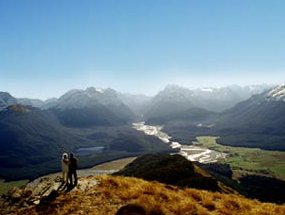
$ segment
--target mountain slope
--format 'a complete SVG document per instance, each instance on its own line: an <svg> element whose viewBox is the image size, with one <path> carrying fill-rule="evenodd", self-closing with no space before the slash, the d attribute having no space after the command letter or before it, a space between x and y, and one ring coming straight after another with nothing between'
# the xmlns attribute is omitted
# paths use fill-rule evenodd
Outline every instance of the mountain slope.
<svg viewBox="0 0 285 215"><path fill-rule="evenodd" d="M153 121L158 118L159 119L165 118L169 115L176 114L180 112L182 112L188 109L195 107L192 102L191 93L188 89L179 87L180 86L168 86L162 91L157 94L148 104L144 113L144 117L146 121Z"/></svg>
<svg viewBox="0 0 285 215"><path fill-rule="evenodd" d="M238 195L232 194L223 194L215 192L204 191L193 189L181 189L177 187L156 182L150 182L135 178L127 177L106 176L93 176L83 177L79 179L78 186L69 192L57 190L61 183L54 181L50 181L46 190L51 189L50 195L42 197L31 202L34 192L46 187L41 184L31 186L27 186L21 190L16 190L4 199L0 199L0 214L27 214L31 215L36 214L49 214L53 215L74 214L106 215L123 214L127 215L134 214L149 215L153 214L166 215L173 214L177 215L198 214L220 214L231 215L240 214L257 215L262 214L266 215L285 214L285 206L260 202L255 200L250 200ZM48 178L44 178L41 182L45 184Z"/></svg>
<svg viewBox="0 0 285 215"><path fill-rule="evenodd" d="M88 153L80 156L80 167L82 168L115 159L128 156L133 156L153 152L174 152L167 145L157 138L145 135L135 130L128 125L118 125L113 122L111 126L100 126L68 128L64 126L53 111L49 110L43 110L29 106L17 105L12 105L1 111L0 112L0 178L11 180L34 178L40 175L55 171L59 171L60 166L58 165L63 152L73 152L79 154L79 149L84 150ZM77 116L79 121L75 121L77 127L82 117L80 110L77 115L73 113L75 120ZM86 120L94 120L91 116L85 115L87 118L83 123L90 122ZM98 152L91 150L94 148L101 148ZM83 113L88 115L88 112Z"/></svg>
<svg viewBox="0 0 285 215"><path fill-rule="evenodd" d="M123 93L122 92L119 96L122 102L128 106L132 111L132 112L136 114L139 119L140 119L142 114L143 114L145 109L147 105L150 101L152 98L153 97L142 95L135 95Z"/></svg>
<svg viewBox="0 0 285 215"><path fill-rule="evenodd" d="M17 103L17 99L11 96L9 93L5 92L0 92L0 111L10 105L18 104Z"/></svg>
<svg viewBox="0 0 285 215"><path fill-rule="evenodd" d="M120 117L115 114L102 105L100 104L94 104L87 107L78 108L58 109L54 108L49 110L53 112L64 126L71 127L78 127L80 128L96 126L115 126L122 125L127 123L127 121Z"/></svg>
<svg viewBox="0 0 285 215"><path fill-rule="evenodd" d="M225 193L237 193L237 192L223 184L223 183L214 178L205 171L185 158L180 155L157 154L155 155L149 154L151 155L145 155L138 158L136 160L129 164L122 170L114 174L116 175L129 176L140 178L151 181L157 181L168 184L184 187L188 187L206 190L213 191L217 191Z"/></svg>
<svg viewBox="0 0 285 215"><path fill-rule="evenodd" d="M203 108L210 111L218 112L222 112L230 108L231 108L240 102L244 101L248 99L252 96L258 94L259 94L271 88L271 86L267 85L254 85L244 86L232 85L230 86L218 88L205 88L193 90L194 92L194 102L196 106Z"/></svg>
<svg viewBox="0 0 285 215"><path fill-rule="evenodd" d="M38 107L38 108L42 107L45 103L45 102L39 99L35 99L23 98L17 98L18 105L19 104L29 106Z"/></svg>
<svg viewBox="0 0 285 215"><path fill-rule="evenodd" d="M259 147L264 149L281 150L285 150L285 100L284 102L285 94L285 86L281 85L271 90L252 97L248 100L238 104L233 108L220 115L219 120L218 118L216 128L218 133L222 135L221 142L233 145L255 147Z"/></svg>
<svg viewBox="0 0 285 215"><path fill-rule="evenodd" d="M0 112L0 140L1 138L0 147L0 177L9 178L9 168L18 168L18 170L28 167L30 165L36 165L46 163L58 158L56 157L63 151L70 151L79 140L79 139L68 133L65 130L59 123L55 116L49 112L26 106L18 105L12 105Z"/></svg>
<svg viewBox="0 0 285 215"><path fill-rule="evenodd" d="M285 150L285 96L285 85L281 85L260 94L254 95L247 100L237 104L232 108L222 113L213 113L204 111L204 113L200 110L198 116L191 112L191 109L177 113L175 117L168 116L168 118L172 120L164 121L165 125L164 128L168 134L172 136L176 139L184 143L194 140L198 136L205 136L209 135L216 136L220 136L219 143L226 145L252 147L270 150Z"/></svg>
<svg viewBox="0 0 285 215"><path fill-rule="evenodd" d="M160 124L174 123L184 121L190 122L192 124L197 124L209 121L211 119L217 115L216 113L208 111L204 109L195 107L193 107L186 110L180 111L158 116L155 116L147 120L147 123L154 124Z"/></svg>
<svg viewBox="0 0 285 215"><path fill-rule="evenodd" d="M200 108L206 110L210 112L222 112L232 107L242 101L246 100L252 96L256 94L261 93L265 90L270 88L269 86L265 85L248 86L242 87L234 85L226 87L218 88L207 88L189 89L175 85L168 85L165 89L161 91L153 98L149 101L144 112L145 119L152 122L152 119L166 117L167 115L176 114L194 108Z"/></svg>
<svg viewBox="0 0 285 215"><path fill-rule="evenodd" d="M73 127L84 127L100 125L116 125L125 124L132 120L134 116L133 112L121 101L117 92L111 89L101 90L92 87L85 90L72 90L68 92L62 96L48 108L56 114L63 124Z"/></svg>

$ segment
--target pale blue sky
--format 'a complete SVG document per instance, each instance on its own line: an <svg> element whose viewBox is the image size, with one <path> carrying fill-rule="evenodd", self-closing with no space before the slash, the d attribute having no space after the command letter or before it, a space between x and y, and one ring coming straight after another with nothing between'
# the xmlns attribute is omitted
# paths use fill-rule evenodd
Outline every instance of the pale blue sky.
<svg viewBox="0 0 285 215"><path fill-rule="evenodd" d="M106 88L110 87L122 92L141 93L152 95L169 83L176 83L190 88L236 84L281 83L285 81L285 1L281 0L174 0L34 0L0 0L0 91L7 91L18 97L46 98L60 95L72 88L84 88L91 86Z"/></svg>

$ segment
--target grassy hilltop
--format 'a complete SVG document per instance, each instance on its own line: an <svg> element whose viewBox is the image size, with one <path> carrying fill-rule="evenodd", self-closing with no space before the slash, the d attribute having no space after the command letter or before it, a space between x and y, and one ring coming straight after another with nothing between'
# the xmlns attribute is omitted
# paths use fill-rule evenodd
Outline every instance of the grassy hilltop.
<svg viewBox="0 0 285 215"><path fill-rule="evenodd" d="M140 179L130 177L114 176L102 176L81 178L79 182L79 187L68 193L62 193L55 199L51 201L46 205L34 206L16 211L14 214L32 215L41 214L58 214L56 215L74 214L114 215L123 205L134 204L141 208L146 212L141 214L179 215L196 214L227 214L231 215L236 214L285 214L285 206L267 203L262 203L258 201L247 199L235 194L223 194L215 192L204 191L195 189L181 189L177 187L156 182L151 182ZM94 186L92 181L99 181Z"/></svg>
<svg viewBox="0 0 285 215"><path fill-rule="evenodd" d="M138 158L129 164L134 158L118 162L113 162L103 165L108 169L113 169L117 167L125 166L125 168L113 175L99 175L95 176L89 175L96 169L88 169L79 179L78 185L74 188L70 190L62 189L62 185L60 181L60 177L55 175L50 175L40 178L21 188L15 189L0 199L0 214L20 214L27 215L50 214L62 215L83 214L105 215L122 214L128 215L132 214L139 215L171 215L204 214L221 214L225 215L244 214L260 215L285 214L285 205L279 205L272 203L263 203L257 200L250 199L246 198L195 164L178 155L169 155L161 154L159 155L146 155ZM102 165L95 168L103 168Z"/></svg>

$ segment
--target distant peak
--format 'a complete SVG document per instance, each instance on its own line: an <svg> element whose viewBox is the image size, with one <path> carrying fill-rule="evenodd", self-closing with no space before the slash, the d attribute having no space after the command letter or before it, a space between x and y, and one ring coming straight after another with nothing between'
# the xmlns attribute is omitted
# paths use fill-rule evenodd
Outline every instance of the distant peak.
<svg viewBox="0 0 285 215"><path fill-rule="evenodd" d="M188 88L173 84L172 85L168 85L161 91L158 93L161 94L161 93L164 94L189 94L191 90L188 89Z"/></svg>
<svg viewBox="0 0 285 215"><path fill-rule="evenodd" d="M7 92L0 92L0 97L4 96L11 97L13 97Z"/></svg>
<svg viewBox="0 0 285 215"><path fill-rule="evenodd" d="M10 96L12 95L7 92L0 92L0 100L4 101L13 100L17 100L12 96Z"/></svg>
<svg viewBox="0 0 285 215"><path fill-rule="evenodd" d="M282 84L274 88L270 91L269 92L267 95L267 98L271 99L272 101L272 99L278 101L285 101L285 83L282 83Z"/></svg>
<svg viewBox="0 0 285 215"><path fill-rule="evenodd" d="M165 90L174 89L187 89L187 88L180 86L176 84L168 84L165 88Z"/></svg>
<svg viewBox="0 0 285 215"><path fill-rule="evenodd" d="M91 93L104 93L105 91L105 90L101 88L89 87L86 89L86 92Z"/></svg>
<svg viewBox="0 0 285 215"><path fill-rule="evenodd" d="M208 92L213 92L213 88L201 88L201 91Z"/></svg>
<svg viewBox="0 0 285 215"><path fill-rule="evenodd" d="M100 93L104 93L104 89L100 88L95 88L96 91Z"/></svg>
<svg viewBox="0 0 285 215"><path fill-rule="evenodd" d="M71 95L82 91L83 90L76 89L72 89L68 91L62 96L68 95Z"/></svg>

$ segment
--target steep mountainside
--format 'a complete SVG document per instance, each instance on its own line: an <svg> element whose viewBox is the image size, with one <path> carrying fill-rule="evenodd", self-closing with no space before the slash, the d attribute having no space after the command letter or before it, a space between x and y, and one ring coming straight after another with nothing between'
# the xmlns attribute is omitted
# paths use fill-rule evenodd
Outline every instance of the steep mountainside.
<svg viewBox="0 0 285 215"><path fill-rule="evenodd" d="M267 98L270 100L280 101L284 101L285 103L285 84L281 84L281 85L277 87L272 89L268 94L267 92Z"/></svg>
<svg viewBox="0 0 285 215"><path fill-rule="evenodd" d="M195 107L192 101L191 94L192 96L191 91L185 88L183 88L176 86L168 86L162 91L157 94L149 103L144 113L144 117L147 121L151 121L156 119L157 118L164 118L177 113L185 111L188 109Z"/></svg>
<svg viewBox="0 0 285 215"><path fill-rule="evenodd" d="M158 124L160 125L170 123L174 123L178 122L185 121L191 122L191 124L198 124L203 122L204 123L209 121L217 115L217 113L211 112L201 108L193 107L191 108L186 110L174 112L174 113L167 114L165 115L155 116L147 120L147 123L154 124Z"/></svg>
<svg viewBox="0 0 285 215"><path fill-rule="evenodd" d="M244 86L232 85L230 86L218 88L206 88L198 89L194 90L194 98L196 106L203 108L210 111L221 112L222 112L232 107L240 102L244 101L248 99L253 95L259 94L271 88L273 86L267 85L258 85Z"/></svg>
<svg viewBox="0 0 285 215"><path fill-rule="evenodd" d="M152 97L147 96L143 95L136 95L128 94L124 94L120 93L119 96L123 103L127 105L133 112L134 113L136 114L137 118L139 118L140 119L142 114L143 114L145 109L152 98Z"/></svg>
<svg viewBox="0 0 285 215"><path fill-rule="evenodd" d="M10 175L9 170L15 168L20 170L31 165L35 165L47 163L57 158L58 155L63 151L70 151L76 143L83 140L74 136L69 133L61 126L56 118L52 113L27 106L17 105L12 105L0 112L0 169L0 177L9 177L13 175L16 176L15 169L13 170L14 174Z"/></svg>
<svg viewBox="0 0 285 215"><path fill-rule="evenodd" d="M81 128L95 126L114 126L123 125L127 123L128 121L124 118L119 116L112 112L104 106L100 104L94 104L87 107L78 108L60 109L52 108L54 109L48 109L51 111L55 114L62 124L68 127L77 127Z"/></svg>
<svg viewBox="0 0 285 215"><path fill-rule="evenodd" d="M36 107L40 108L41 107L45 104L45 102L39 99L22 98L21 98L17 98L17 103L20 104L28 106Z"/></svg>
<svg viewBox="0 0 285 215"><path fill-rule="evenodd" d="M80 168L85 167L110 160L128 156L135 156L141 154L153 152L173 152L167 145L157 138L145 135L135 130L128 125L120 125L112 123L110 127L106 125L102 126L94 125L92 121L87 127L86 122L97 119L87 115L88 111L82 115L80 111L73 113L77 128L72 128L64 126L53 111L49 110L43 110L29 106L17 105L12 105L1 111L0 112L0 178L11 180L34 178L46 173L55 171L59 171L59 163L62 152L73 152L80 154L78 149L82 148L87 152L80 157ZM78 127L80 122L84 122L86 127Z"/></svg>
<svg viewBox="0 0 285 215"><path fill-rule="evenodd" d="M219 88L215 88L189 89L174 85L170 85L156 95L153 99L149 101L144 112L145 119L150 121L155 118L161 118L171 114L171 115L179 113L195 107L195 108L199 108L204 109L211 112L221 112L232 107L240 102L245 100L256 94L261 93L265 90L270 88L269 86L265 85L247 86L243 87L237 86L231 86Z"/></svg>
<svg viewBox="0 0 285 215"><path fill-rule="evenodd" d="M218 118L216 128L219 134L222 134L222 142L233 145L257 147L266 149L285 150L285 100L284 102L285 94L285 86L281 85L267 92L254 96L247 100L238 104L233 108L220 115L219 120Z"/></svg>
<svg viewBox="0 0 285 215"><path fill-rule="evenodd" d="M0 111L10 105L17 104L17 99L11 96L9 93L5 92L0 92Z"/></svg>
<svg viewBox="0 0 285 215"><path fill-rule="evenodd" d="M236 146L255 147L270 150L285 150L285 104L284 97L285 85L281 85L260 94L254 95L247 100L239 103L232 108L222 113L200 112L201 118L197 117L191 110L181 112L172 118L168 115L169 120L164 122L164 129L172 136L180 142L188 143L194 140L196 136L211 135L220 136L219 142L222 144Z"/></svg>
<svg viewBox="0 0 285 215"><path fill-rule="evenodd" d="M134 115L132 111L121 101L117 92L111 89L101 90L103 89L89 88L85 89L87 90L72 90L68 92L59 98L54 104L49 107L57 115L61 122L68 126L75 127L82 127L98 125L114 125L125 124L133 119Z"/></svg>

